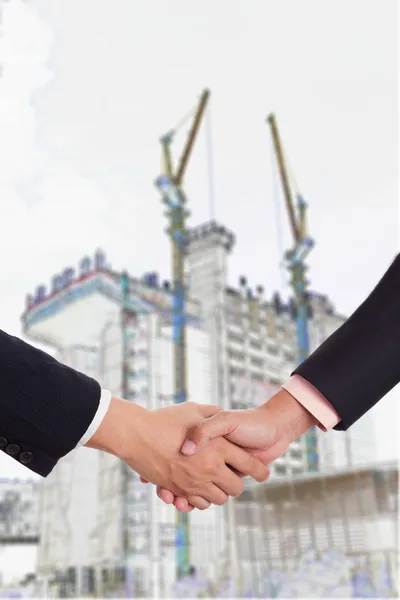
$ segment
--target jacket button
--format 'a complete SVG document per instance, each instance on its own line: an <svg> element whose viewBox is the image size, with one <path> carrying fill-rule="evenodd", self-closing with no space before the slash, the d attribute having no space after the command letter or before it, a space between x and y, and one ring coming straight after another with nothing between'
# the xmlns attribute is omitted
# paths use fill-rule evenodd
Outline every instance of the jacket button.
<svg viewBox="0 0 400 600"><path fill-rule="evenodd" d="M0 437L0 449L2 449L6 447L8 443L8 440L4 437Z"/></svg>
<svg viewBox="0 0 400 600"><path fill-rule="evenodd" d="M5 450L7 454L11 456L15 456L19 454L21 449L20 448L17 444L9 444L6 448Z"/></svg>
<svg viewBox="0 0 400 600"><path fill-rule="evenodd" d="M32 462L34 457L32 453L28 451L21 453L19 458L20 462L24 464L28 464Z"/></svg>

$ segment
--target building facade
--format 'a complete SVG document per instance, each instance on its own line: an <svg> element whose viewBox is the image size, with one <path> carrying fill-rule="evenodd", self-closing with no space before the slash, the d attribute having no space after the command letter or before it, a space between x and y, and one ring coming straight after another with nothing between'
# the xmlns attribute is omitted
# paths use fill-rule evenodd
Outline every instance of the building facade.
<svg viewBox="0 0 400 600"><path fill-rule="evenodd" d="M153 487L141 484L137 475L130 471L114 456L80 448L63 458L43 483L38 573L47 594L92 594L149 593L157 598L160 589L170 589L175 579L175 509L160 503ZM170 405L173 401L173 348L171 319L172 295L168 286L149 286L146 280L130 280L129 307L136 317L128 323L123 320L120 277L104 266L102 255L96 255L93 269L84 258L76 275L70 268L53 278L50 298L39 286L34 298L28 297L24 323L26 334L37 342L53 346L60 361L94 377L107 389L149 409ZM208 336L201 326L198 303L188 301L187 343L189 348L188 367L188 400L208 404L212 395ZM208 562L212 571L224 554L227 536L224 520L216 514L217 506L205 514L195 515L191 522L191 557L194 564L201 565ZM128 372L123 375L124 352L128 353ZM127 389L123 389L124 379L129 383ZM127 337L129 342L126 349L123 342ZM203 543L208 535L210 544Z"/></svg>
<svg viewBox="0 0 400 600"><path fill-rule="evenodd" d="M41 533L38 569L47 587L51 582L65 593L117 594L122 590L154 596L172 587L174 576L175 513L173 508L160 504L152 486L145 486L113 456L85 449L76 450L62 460L43 485ZM129 278L128 307L134 318L126 320L120 274L113 271L100 251L92 261L86 256L80 263L78 271L68 268L52 278L50 292L42 285L28 298L23 320L25 334L32 340L52 346L61 361L98 379L104 388L151 409L173 403L173 340L171 320L174 302L169 282L160 283L155 273L139 279ZM216 222L211 222L189 231L186 248L188 298L186 304L188 383L188 399L202 403L214 403L227 408L245 408L261 404L274 394L296 365L296 334L291 301L285 304L277 294L268 302L261 287L252 290L243 277L236 289L229 286L228 270L229 256L234 244L234 235ZM226 508L213 507L204 513L196 512L191 516L191 562L212 579L220 578L228 563L234 570L238 554L233 505ZM310 338L313 349L344 321L322 295L310 294ZM361 442L357 439L335 447L335 435L351 441L352 434L319 434L320 466L324 469L355 463ZM300 438L270 469L274 478L296 476L305 471L307 463L304 443ZM360 435L364 445L359 453L366 462L374 451L368 418Z"/></svg>

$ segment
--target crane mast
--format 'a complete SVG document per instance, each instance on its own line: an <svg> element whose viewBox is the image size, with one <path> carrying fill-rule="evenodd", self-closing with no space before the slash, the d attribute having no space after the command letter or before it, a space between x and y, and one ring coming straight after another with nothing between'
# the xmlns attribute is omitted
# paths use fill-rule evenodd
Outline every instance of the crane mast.
<svg viewBox="0 0 400 600"><path fill-rule="evenodd" d="M266 118L271 130L272 139L280 176L293 239L293 246L285 254L284 258L291 277L291 282L295 303L298 357L299 364L305 360L309 354L310 350L308 323L309 319L309 304L307 292L308 283L306 277L307 267L305 261L314 246L314 242L307 232L307 205L300 194L296 194L296 207L294 202L280 137L275 115L271 114ZM305 436L308 471L319 471L319 461L317 443L317 428L313 427Z"/></svg>
<svg viewBox="0 0 400 600"><path fill-rule="evenodd" d="M130 522L132 507L132 501L130 491L131 485L135 476L127 464L123 463L122 466L121 485L122 507L122 546L124 565L124 576L125 596L128 598L134 597L134 583L132 563L134 552L132 545ZM133 400L130 387L131 363L130 350L131 336L131 328L136 323L137 315L130 307L129 298L129 275L125 270L121 275L120 283L121 287L122 308L121 313L122 349L122 381L121 389L122 397L129 401Z"/></svg>
<svg viewBox="0 0 400 600"><path fill-rule="evenodd" d="M185 258L186 222L190 214L186 207L187 201L183 191L183 181L196 139L205 111L210 94L209 90L205 89L202 94L198 103L184 149L174 173L171 147L177 129L172 130L161 138L163 172L157 179L155 183L162 196L162 201L167 209L165 213L169 223L167 231L171 241L173 296L172 326L173 330L174 358L173 366L174 370L174 403L181 403L187 401L187 374L185 284ZM189 529L189 515L185 513L177 513L176 550L176 568L178 580L186 575L190 565L190 559L189 546L190 542Z"/></svg>

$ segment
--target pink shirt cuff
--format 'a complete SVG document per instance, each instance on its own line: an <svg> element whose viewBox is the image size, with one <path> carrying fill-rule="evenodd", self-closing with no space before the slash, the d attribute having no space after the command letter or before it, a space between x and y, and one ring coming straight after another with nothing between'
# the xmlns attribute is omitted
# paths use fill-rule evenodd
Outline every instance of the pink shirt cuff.
<svg viewBox="0 0 400 600"><path fill-rule="evenodd" d="M330 430L342 420L333 407L319 391L310 383L298 375L294 375L281 387L289 393L313 415L318 421L318 425L321 430L326 431Z"/></svg>

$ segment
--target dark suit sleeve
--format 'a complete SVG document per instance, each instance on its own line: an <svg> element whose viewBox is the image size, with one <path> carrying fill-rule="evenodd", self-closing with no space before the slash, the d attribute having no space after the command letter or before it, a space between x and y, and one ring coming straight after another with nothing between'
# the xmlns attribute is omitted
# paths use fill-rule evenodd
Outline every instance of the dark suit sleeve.
<svg viewBox="0 0 400 600"><path fill-rule="evenodd" d="M101 389L96 381L62 364L46 353L33 347L19 339L11 336L0 330L0 449L43 477L47 476L56 464L58 460L74 448L87 430L96 413L100 401Z"/></svg>
<svg viewBox="0 0 400 600"><path fill-rule="evenodd" d="M294 372L310 382L333 406L341 418L341 422L334 429L346 430L369 410L385 395L400 382L400 256L399 254L381 280L369 296L350 318L298 367Z"/></svg>

